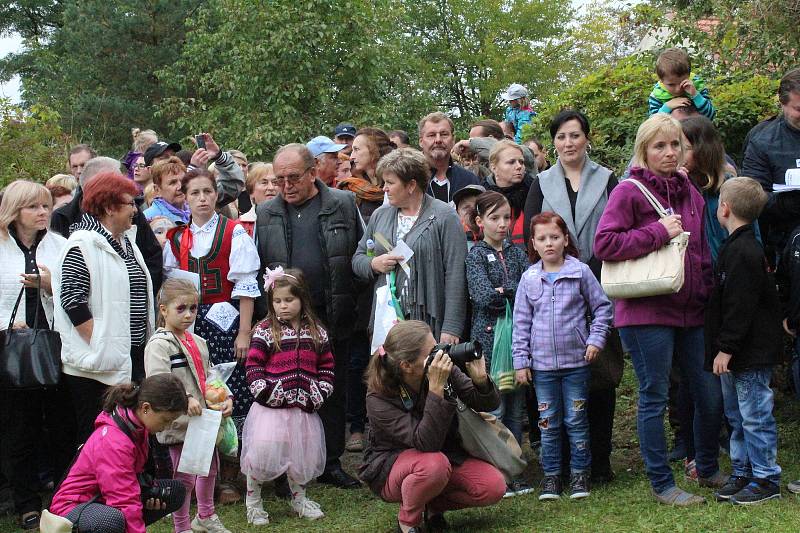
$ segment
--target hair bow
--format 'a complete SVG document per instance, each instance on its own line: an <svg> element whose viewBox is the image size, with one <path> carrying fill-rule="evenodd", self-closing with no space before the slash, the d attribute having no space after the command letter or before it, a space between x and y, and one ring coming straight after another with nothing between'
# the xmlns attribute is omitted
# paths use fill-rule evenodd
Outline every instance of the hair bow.
<svg viewBox="0 0 800 533"><path fill-rule="evenodd" d="M264 275L265 287L274 288L275 282L280 279L284 277L290 277L296 279L294 276L285 273L282 266L278 266L274 269L270 269L267 267Z"/></svg>

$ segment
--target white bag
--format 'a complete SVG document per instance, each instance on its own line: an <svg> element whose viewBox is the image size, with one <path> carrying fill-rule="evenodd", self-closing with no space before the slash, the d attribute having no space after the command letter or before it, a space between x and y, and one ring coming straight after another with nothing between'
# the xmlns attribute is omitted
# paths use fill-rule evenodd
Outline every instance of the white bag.
<svg viewBox="0 0 800 533"><path fill-rule="evenodd" d="M601 285L608 296L612 298L634 298L677 293L683 287L685 254L689 242L690 232L684 232L672 239L663 247L639 258L622 261L603 261L601 273ZM635 179L630 179L640 190L662 219L669 215L658 200L645 186Z"/></svg>
<svg viewBox="0 0 800 533"><path fill-rule="evenodd" d="M393 304L388 283L385 285L377 288L375 294L375 311L373 323L373 330L370 353L375 354L379 347L383 344L390 329L398 322L397 313Z"/></svg>
<svg viewBox="0 0 800 533"><path fill-rule="evenodd" d="M209 473L222 417L221 411L204 409L201 416L190 416L177 471L184 473L205 476Z"/></svg>
<svg viewBox="0 0 800 533"><path fill-rule="evenodd" d="M72 533L73 529L73 523L69 520L61 516L55 515L51 513L46 509L41 512L39 527L39 531L42 533Z"/></svg>

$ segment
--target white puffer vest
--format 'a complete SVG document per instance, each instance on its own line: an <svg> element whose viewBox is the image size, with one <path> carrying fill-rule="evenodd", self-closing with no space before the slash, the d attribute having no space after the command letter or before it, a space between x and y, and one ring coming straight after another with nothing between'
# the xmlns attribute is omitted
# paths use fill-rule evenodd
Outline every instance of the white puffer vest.
<svg viewBox="0 0 800 533"><path fill-rule="evenodd" d="M0 330L6 329L16 300L22 287L20 275L25 272L25 257L13 237L9 235L5 238L0 237ZM47 232L37 247L36 254L37 264L46 266L53 274L57 269L58 261L67 240L53 232ZM40 296L46 316L39 316L42 323L46 319L48 324L52 324L53 314L53 295L42 290ZM26 312L26 303L24 295L18 309L15 321L20 322L25 322Z"/></svg>
<svg viewBox="0 0 800 533"><path fill-rule="evenodd" d="M92 379L108 385L114 385L130 381L132 375L130 325L130 287L127 269L124 261L103 236L94 231L78 230L71 234L53 272L53 280L55 307L55 328L62 336L62 366L65 374ZM93 330L90 344L86 343L81 337L61 305L60 290L63 260L69 250L76 247L80 248L91 277L91 286L88 305L93 319ZM153 290L150 276L140 251L131 239L132 248L136 259L146 276L148 301L152 299ZM154 305L148 303L148 318L147 337L153 334L154 314Z"/></svg>

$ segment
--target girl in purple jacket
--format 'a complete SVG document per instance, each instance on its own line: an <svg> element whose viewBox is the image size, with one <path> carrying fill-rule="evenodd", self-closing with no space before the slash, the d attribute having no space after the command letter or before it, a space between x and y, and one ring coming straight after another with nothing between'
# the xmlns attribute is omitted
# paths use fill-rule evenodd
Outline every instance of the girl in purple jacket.
<svg viewBox="0 0 800 533"><path fill-rule="evenodd" d="M570 499L586 498L589 494L589 476L591 461L587 408L589 365L604 347L612 320L611 304L588 266L577 259L578 252L569 235L565 221L554 212L543 212L531 220L529 255L532 265L523 275L518 287L515 303L512 351L517 383L530 383L532 370L538 405L540 430L542 435L541 458L544 474L539 501L554 500L561 496L561 425L565 425L571 448Z"/></svg>

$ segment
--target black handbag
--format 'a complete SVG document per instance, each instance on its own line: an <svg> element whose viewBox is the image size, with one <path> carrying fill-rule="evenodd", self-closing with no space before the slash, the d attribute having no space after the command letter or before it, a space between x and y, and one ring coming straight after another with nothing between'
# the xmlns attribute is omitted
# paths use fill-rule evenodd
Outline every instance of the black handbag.
<svg viewBox="0 0 800 533"><path fill-rule="evenodd" d="M25 291L24 286L20 292L10 317L8 328L4 331L0 331L0 389L13 390L36 389L58 385L61 371L61 339L58 333L50 329L39 329L39 306L37 304L33 328L12 329L20 303ZM41 289L40 285L37 289L37 297Z"/></svg>

